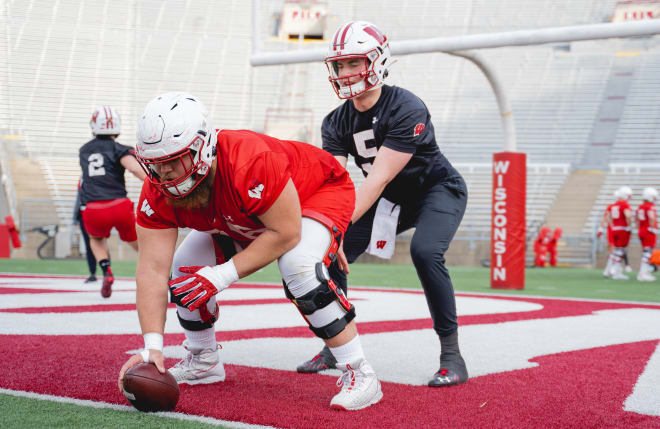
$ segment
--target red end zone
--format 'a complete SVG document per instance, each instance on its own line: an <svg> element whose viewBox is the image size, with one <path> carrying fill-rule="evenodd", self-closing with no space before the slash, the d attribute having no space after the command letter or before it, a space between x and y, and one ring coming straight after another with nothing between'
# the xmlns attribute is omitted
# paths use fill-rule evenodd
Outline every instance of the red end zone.
<svg viewBox="0 0 660 429"><path fill-rule="evenodd" d="M372 320L358 324L365 351L383 381L384 400L375 406L349 414L332 411L327 404L336 390L336 375L303 375L276 367L280 364L265 341L282 341L282 353L301 341L315 341L305 326L266 327L218 332L218 338L228 350L227 381L215 385L182 387L181 399L175 411L247 423L285 427L521 427L660 427L658 395L653 396L653 382L660 374L659 331L654 323L660 319L660 306L623 303L457 294L459 310L482 301L537 305L533 310L459 316L461 344L473 377L467 384L442 390L394 381L418 370L416 361L428 359L425 342L433 336L426 306L415 308L420 317L401 320ZM135 334L54 335L45 333L36 335L0 335L0 348L4 350L2 388L120 404L127 404L116 388L116 376L128 350L141 348L141 338ZM16 283L16 294L4 293L5 304L0 304L0 330L5 333L16 316L29 325L32 317L55 317L54 321L65 323L76 315L76 305L52 307L53 313L32 314L44 297L43 289L66 294L78 289L79 280L41 277L38 285L32 277L30 287L41 292L32 294ZM243 309L265 305L263 315L267 318L271 306L288 305L270 297L259 299L259 292L281 292L279 287L240 285L238 293L246 293L245 299L231 299L223 306ZM418 291L355 289L351 293L360 298L358 313L370 314L369 305L379 305L378 294L421 295ZM123 318L135 320L134 307L111 313L120 326ZM176 346L184 339L181 333L166 334L165 345ZM242 362L236 351L243 347L253 352L254 360ZM411 348L416 351L408 363L396 360ZM523 368L502 370L520 356ZM8 307L13 297L25 300L25 306ZM128 304L110 304L98 297L98 306ZM84 311L91 312L95 305L86 303ZM600 326L607 330L601 334L595 329ZM177 359L168 359L167 365L173 365ZM553 349L569 351L546 353ZM386 345L387 338L397 339ZM381 353L380 344L388 349Z"/></svg>

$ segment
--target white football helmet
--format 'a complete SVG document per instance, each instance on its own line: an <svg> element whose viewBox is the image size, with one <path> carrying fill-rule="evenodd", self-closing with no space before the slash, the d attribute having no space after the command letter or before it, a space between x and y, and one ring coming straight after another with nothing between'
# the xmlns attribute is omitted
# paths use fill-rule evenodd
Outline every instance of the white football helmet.
<svg viewBox="0 0 660 429"><path fill-rule="evenodd" d="M374 25L365 21L348 22L339 28L334 35L325 62L330 75L329 80L333 88L340 99L349 99L357 96L367 91L375 89L381 86L388 74L388 69L392 62L388 38ZM339 61L353 58L364 59L364 67L357 73L342 75L339 69ZM359 81L354 80L359 77Z"/></svg>
<svg viewBox="0 0 660 429"><path fill-rule="evenodd" d="M658 197L658 193L656 189L651 187L648 187L643 189L642 196L643 199L650 202L654 202L657 198Z"/></svg>
<svg viewBox="0 0 660 429"><path fill-rule="evenodd" d="M136 156L152 183L167 196L173 198L181 198L189 194L208 174L216 154L216 133L210 123L207 110L201 101L192 95L181 92L171 92L156 97L147 104L138 121ZM161 177L159 173L162 164L177 161L183 166L183 173L178 177Z"/></svg>
<svg viewBox="0 0 660 429"><path fill-rule="evenodd" d="M93 112L90 121L90 125L93 135L120 135L121 120L117 110L109 106L97 106Z"/></svg>
<svg viewBox="0 0 660 429"><path fill-rule="evenodd" d="M615 197L618 199L628 200L631 198L632 194L633 193L631 188L627 186L622 186L615 191Z"/></svg>

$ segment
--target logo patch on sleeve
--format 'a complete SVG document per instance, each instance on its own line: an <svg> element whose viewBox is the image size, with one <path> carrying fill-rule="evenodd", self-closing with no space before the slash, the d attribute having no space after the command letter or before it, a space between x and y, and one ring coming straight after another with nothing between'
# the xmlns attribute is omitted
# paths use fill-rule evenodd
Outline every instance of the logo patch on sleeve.
<svg viewBox="0 0 660 429"><path fill-rule="evenodd" d="M426 126L422 123L419 123L415 125L414 130L414 137L419 135L421 134L425 127Z"/></svg>
<svg viewBox="0 0 660 429"><path fill-rule="evenodd" d="M261 199L261 195L264 188L264 184L259 184L253 188L248 190L248 196L252 198Z"/></svg>

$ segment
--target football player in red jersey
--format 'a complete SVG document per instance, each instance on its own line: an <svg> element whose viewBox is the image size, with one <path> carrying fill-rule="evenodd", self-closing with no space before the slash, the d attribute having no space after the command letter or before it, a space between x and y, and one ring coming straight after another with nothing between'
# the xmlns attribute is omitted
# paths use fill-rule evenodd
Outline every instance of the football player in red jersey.
<svg viewBox="0 0 660 429"><path fill-rule="evenodd" d="M642 248L642 256L640 264L640 268L637 277L637 281L654 281L657 279L651 274L653 271L653 267L650 263L650 259L655 246L658 231L657 216L654 203L658 195L656 188L648 187L643 190L643 203L636 209L636 216L638 227L638 233Z"/></svg>
<svg viewBox="0 0 660 429"><path fill-rule="evenodd" d="M145 343L143 352L130 358L120 371L119 388L125 370L142 361L153 362L164 372L162 349L168 286L172 302L176 303L178 319L185 332L187 356L170 370L179 383L196 384L224 381L225 373L216 341L214 324L219 316L215 295L238 280L276 260L285 285L285 294L295 304L313 332L327 344L343 372L340 378L342 389L330 400L332 409L357 410L377 403L382 397L380 383L364 355L355 324L355 309L330 277L327 268L334 258L354 208L355 190L348 172L327 152L306 143L283 141L251 131L216 131L211 125L206 109L198 99L186 93L167 93L149 102L138 122L137 156L148 175L139 200L138 217L137 309ZM192 229L175 252L178 228Z"/></svg>
<svg viewBox="0 0 660 429"><path fill-rule="evenodd" d="M608 264L610 268L608 272L610 278L617 280L625 280L629 278L623 272L626 247L628 246L631 234L632 218L632 210L630 206L629 201L632 195L632 190L627 186L621 186L615 193L618 201L607 207L606 214L607 221L613 232L613 240L614 248L609 257Z"/></svg>
<svg viewBox="0 0 660 429"><path fill-rule="evenodd" d="M81 204L81 217L90 239L90 247L103 272L104 277L100 295L106 298L111 296L114 277L111 267L107 240L113 227L118 230L120 239L126 242L137 251L137 238L135 228L134 204L127 198L124 174L126 169L142 181L147 177L137 162L130 147L119 144L115 140L120 133L121 124L118 112L110 106L97 106L93 113L89 124L95 137L79 149L79 161L82 171L80 186Z"/></svg>
<svg viewBox="0 0 660 429"><path fill-rule="evenodd" d="M350 155L363 172L365 180L357 190L356 206L336 263L329 268L341 289L346 289L349 266L365 251L387 259L393 254L396 234L415 228L410 245L410 254L425 294L428 307L440 345L439 368L427 383L432 387L452 386L467 382L469 375L459 347L455 296L450 274L445 264L445 255L464 215L468 198L466 185L461 175L440 151L429 110L419 97L406 89L384 84L393 63L387 37L378 27L366 21L354 21L341 26L334 34L325 60L331 85L337 96L345 101L325 117L322 124L323 148L345 166ZM334 361L325 346L316 356L298 366L297 371L311 373L334 367Z"/></svg>

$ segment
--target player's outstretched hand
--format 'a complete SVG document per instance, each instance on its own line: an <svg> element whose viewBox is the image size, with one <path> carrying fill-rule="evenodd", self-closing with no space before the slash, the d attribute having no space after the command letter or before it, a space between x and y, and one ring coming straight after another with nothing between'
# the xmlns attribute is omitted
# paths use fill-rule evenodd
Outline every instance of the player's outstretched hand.
<svg viewBox="0 0 660 429"><path fill-rule="evenodd" d="M124 376L129 369L141 363L145 362L143 355L147 355L143 349L143 352L131 356L122 367L119 374L118 381L118 388L120 393L124 392L123 391L123 382ZM148 352L148 362L154 363L161 374L166 372L164 364L164 357L161 351L157 350L149 349Z"/></svg>

